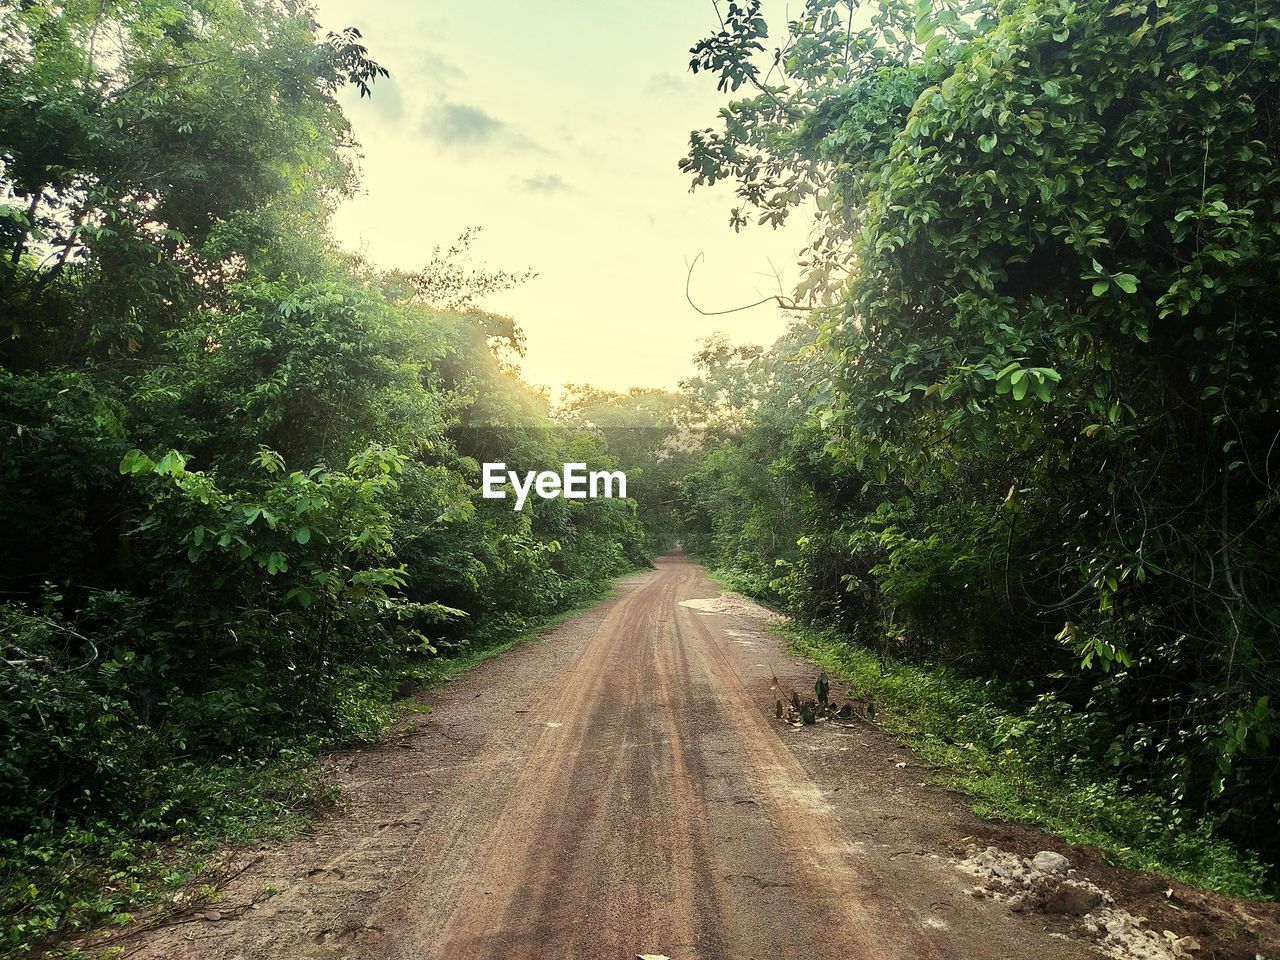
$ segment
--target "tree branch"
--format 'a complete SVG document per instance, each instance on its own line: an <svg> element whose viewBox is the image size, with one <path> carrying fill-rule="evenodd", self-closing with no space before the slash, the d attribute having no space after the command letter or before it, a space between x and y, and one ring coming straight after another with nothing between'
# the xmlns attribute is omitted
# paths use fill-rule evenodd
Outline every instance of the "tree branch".
<svg viewBox="0 0 1280 960"><path fill-rule="evenodd" d="M706 310L698 306L691 296L691 281L694 268L705 255L700 252L688 266L685 292L687 301L694 310L705 316L713 316L724 315L743 311L773 302L777 308L788 311L808 313L816 309L816 305L811 303L803 304L798 304L781 293L769 296L755 302L722 310Z"/></svg>

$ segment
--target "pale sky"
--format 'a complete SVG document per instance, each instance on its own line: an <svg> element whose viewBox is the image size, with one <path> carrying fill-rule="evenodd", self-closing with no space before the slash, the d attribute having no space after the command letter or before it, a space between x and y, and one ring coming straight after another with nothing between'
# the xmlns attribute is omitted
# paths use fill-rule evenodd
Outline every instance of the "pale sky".
<svg viewBox="0 0 1280 960"><path fill-rule="evenodd" d="M340 210L333 225L338 241L384 267L421 268L436 245L446 246L470 225L482 227L476 259L489 267L540 274L521 288L490 298L487 308L516 317L528 336L525 379L548 386L588 382L602 387L671 386L693 370L691 358L700 340L721 330L738 342L769 343L783 332L786 318L772 305L716 318L699 315L685 300L686 262L705 254L693 278L693 296L704 309L732 308L777 291L771 260L790 294L807 225L799 219L782 231L753 226L736 235L727 223L734 197L727 184L689 194L689 178L676 168L692 128L717 126L716 111L724 101L712 78L687 72L688 49L716 24L710 0L492 0L485 4L440 0L318 0L318 18L325 29L358 26L373 57L392 72L391 80L378 80L372 100L343 99L363 152L361 193Z"/></svg>

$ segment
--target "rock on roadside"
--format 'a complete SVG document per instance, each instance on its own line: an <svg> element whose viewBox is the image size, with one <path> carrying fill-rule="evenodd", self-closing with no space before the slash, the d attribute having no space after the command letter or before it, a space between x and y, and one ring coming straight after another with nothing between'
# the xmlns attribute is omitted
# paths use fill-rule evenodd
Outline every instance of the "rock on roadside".
<svg viewBox="0 0 1280 960"><path fill-rule="evenodd" d="M1092 942L1103 955L1119 960L1185 960L1194 956L1201 947L1196 940L1167 932L1162 936L1143 927L1146 921L1117 906L1108 892L1077 874L1065 857L1052 851L1041 851L1031 858L1024 858L993 846L982 848L974 846L956 866L977 879L973 894L1009 904L1017 912L1033 909L1073 918L1077 935Z"/></svg>

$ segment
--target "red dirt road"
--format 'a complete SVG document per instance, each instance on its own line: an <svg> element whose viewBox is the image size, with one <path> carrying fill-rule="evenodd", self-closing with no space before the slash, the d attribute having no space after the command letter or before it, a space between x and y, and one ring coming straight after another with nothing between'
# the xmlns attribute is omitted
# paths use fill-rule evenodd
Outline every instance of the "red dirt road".
<svg viewBox="0 0 1280 960"><path fill-rule="evenodd" d="M972 880L953 865L954 847L978 822L947 793L926 786L910 755L870 726L790 728L773 718L772 675L802 691L810 689L817 670L785 652L761 609L738 602L717 613L681 602L721 595L699 566L676 554L620 584L616 596L425 697L431 707L397 743L338 755L329 761L347 797L342 813L288 844L265 850L223 891L215 909L124 941L125 956L155 958L342 958L628 960L647 953L682 960L736 958L829 960L1080 958L1093 955L1085 946L1045 932L1043 918L969 895Z"/></svg>

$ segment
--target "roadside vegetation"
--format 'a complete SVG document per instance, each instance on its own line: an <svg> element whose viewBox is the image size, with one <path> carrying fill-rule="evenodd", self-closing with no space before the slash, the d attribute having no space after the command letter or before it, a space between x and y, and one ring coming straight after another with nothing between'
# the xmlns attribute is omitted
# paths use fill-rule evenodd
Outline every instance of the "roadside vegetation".
<svg viewBox="0 0 1280 960"><path fill-rule="evenodd" d="M813 0L786 26L749 1L721 5L723 28L694 48L693 66L736 95L715 129L694 132L684 166L698 186L728 179L740 198L733 225L817 216L813 240L790 334L767 351L718 343L696 383L712 442L682 486L684 544L799 620L802 648L886 703L896 732L922 747L990 812L1033 819L1139 862L1231 892L1276 895L1280 812L1280 585L1277 477L1280 473L1280 329L1280 19L1257 4L1080 0L857 4Z"/></svg>
<svg viewBox="0 0 1280 960"><path fill-rule="evenodd" d="M969 796L975 813L988 818L1036 824L1070 842L1094 846L1119 865L1154 872L1229 895L1274 900L1276 889L1265 862L1214 833L1210 821L1190 819L1174 801L1117 779L1113 770L1090 763L1087 728L1078 714L1051 694L1041 694L1027 706L1027 688L934 663L902 662L876 655L873 645L841 632L794 625L786 629L793 649L847 684L851 693L875 705L877 726L913 748L936 782Z"/></svg>
<svg viewBox="0 0 1280 960"><path fill-rule="evenodd" d="M327 794L309 772L309 759L326 745L374 740L387 723L396 689L438 675L440 661L504 642L598 592L655 551L631 500L537 501L522 511L478 497L480 462L500 459L521 470L556 468L566 460L615 467L602 435L553 420L546 398L518 379L522 334L514 321L479 310L477 299L523 279L469 263L470 233L414 273L382 273L330 244L327 215L355 187L353 142L337 97L344 88L373 95L383 73L352 30L326 34L297 3L66 3L6 4L0 12L0 654L0 942L17 952L129 912L190 880L215 841L284 829Z"/></svg>

